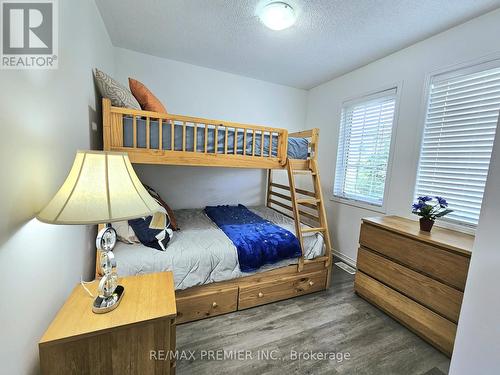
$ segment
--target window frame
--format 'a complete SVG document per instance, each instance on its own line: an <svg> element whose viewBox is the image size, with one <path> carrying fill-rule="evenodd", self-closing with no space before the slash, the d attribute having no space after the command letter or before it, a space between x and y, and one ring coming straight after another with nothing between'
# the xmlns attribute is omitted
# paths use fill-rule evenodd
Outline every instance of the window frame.
<svg viewBox="0 0 500 375"><path fill-rule="evenodd" d="M392 175L392 171L395 145L399 119L399 112L403 82L398 82L382 86L374 90L371 90L356 96L350 97L343 100L338 115L337 140L335 156L333 179L330 201L366 210L384 214L387 212L387 202L389 194L390 183ZM389 90L396 90L392 128L391 133L391 137L384 188L384 194L382 200L382 205L378 205L358 199L343 197L335 195L335 181L337 174L337 162L339 146L342 115L343 110L347 105L351 105L355 103L361 103L367 100L371 97L375 96Z"/></svg>
<svg viewBox="0 0 500 375"><path fill-rule="evenodd" d="M426 121L429 108L430 95L433 78L439 76L451 78L461 75L469 74L475 71L481 71L476 69L481 66L486 66L483 70L487 70L489 65L490 67L496 66L500 67L500 53L494 53L480 58L463 62L434 70L427 73L424 82L424 87L421 104L420 117L420 139L416 146L416 166L413 183L413 189L408 208L416 201L418 177L420 169L423 141L424 143ZM460 231L469 234L474 235L478 226L443 217L435 221L435 226ZM500 128L500 114L497 125L497 132Z"/></svg>

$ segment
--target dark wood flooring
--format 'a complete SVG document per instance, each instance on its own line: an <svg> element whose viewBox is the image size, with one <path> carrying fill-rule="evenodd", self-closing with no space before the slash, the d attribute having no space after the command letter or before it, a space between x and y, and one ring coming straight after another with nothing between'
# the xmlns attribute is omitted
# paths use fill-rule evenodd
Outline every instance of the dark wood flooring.
<svg viewBox="0 0 500 375"><path fill-rule="evenodd" d="M237 374L355 374L408 375L415 374L440 375L448 373L449 359L403 326L355 294L353 290L353 276L334 265L332 284L329 290L263 306L186 324L177 327L177 349L185 352L185 357L177 360L177 374ZM322 351L325 358L310 358L311 350L314 354ZM295 359L299 352L305 353L305 358Z"/></svg>

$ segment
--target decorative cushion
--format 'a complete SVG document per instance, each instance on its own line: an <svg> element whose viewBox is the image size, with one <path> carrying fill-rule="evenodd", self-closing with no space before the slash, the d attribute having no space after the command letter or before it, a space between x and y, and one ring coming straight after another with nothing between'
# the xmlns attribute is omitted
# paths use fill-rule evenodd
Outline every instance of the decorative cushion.
<svg viewBox="0 0 500 375"><path fill-rule="evenodd" d="M112 223L112 226L115 230L117 234L117 238L122 242L130 244L140 243L132 228L129 224L128 221L118 221L120 222L116 222Z"/></svg>
<svg viewBox="0 0 500 375"><path fill-rule="evenodd" d="M109 98L113 106L120 107L130 108L140 110L141 108L139 104L132 94L128 89L112 78L108 75L101 71L96 68L94 72L96 83L102 97Z"/></svg>
<svg viewBox="0 0 500 375"><path fill-rule="evenodd" d="M170 228L175 231L179 230L180 229L177 224L175 216L173 211L154 189L147 185L144 185L144 186L151 196L166 210L168 218L170 222Z"/></svg>
<svg viewBox="0 0 500 375"><path fill-rule="evenodd" d="M154 216L150 216L136 219L129 220L128 222L132 228L135 234L143 245L163 251L165 251L168 243L173 235L173 231L168 227L169 225L168 217L166 214L166 227L163 229L153 229L149 227Z"/></svg>
<svg viewBox="0 0 500 375"><path fill-rule="evenodd" d="M130 90L139 103L142 109L148 111L167 114L167 110L157 97L142 83L134 79L129 78L129 86Z"/></svg>

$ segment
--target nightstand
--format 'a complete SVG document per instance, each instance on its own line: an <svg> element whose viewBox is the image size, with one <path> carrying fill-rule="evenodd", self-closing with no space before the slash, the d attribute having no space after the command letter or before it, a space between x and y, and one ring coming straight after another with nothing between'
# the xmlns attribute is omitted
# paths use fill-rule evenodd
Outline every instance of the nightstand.
<svg viewBox="0 0 500 375"><path fill-rule="evenodd" d="M175 352L175 327L176 307L173 274L169 272L158 273L119 278L119 283L125 287L125 294L119 306L114 310L105 314L94 314L91 309L93 300L80 285L76 286L72 293L55 318L39 342L41 374L53 375L86 374L112 375L141 374L175 374L175 355L171 360L167 358L169 351ZM96 292L98 281L87 285L91 293ZM160 361L157 355L160 350L163 354Z"/></svg>

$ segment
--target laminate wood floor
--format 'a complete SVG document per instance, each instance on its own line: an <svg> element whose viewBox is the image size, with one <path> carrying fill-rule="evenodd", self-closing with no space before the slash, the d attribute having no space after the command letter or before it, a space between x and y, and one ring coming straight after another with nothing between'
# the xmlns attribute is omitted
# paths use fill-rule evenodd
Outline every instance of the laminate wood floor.
<svg viewBox="0 0 500 375"><path fill-rule="evenodd" d="M413 374L440 375L448 373L449 359L403 326L355 294L353 290L353 276L334 265L332 284L329 290L217 317L177 326L177 349L184 352L184 357L177 360L177 374L323 374L354 374L409 375ZM311 358L311 351L315 353L322 352L325 358ZM297 358L300 352L305 353L301 358Z"/></svg>

